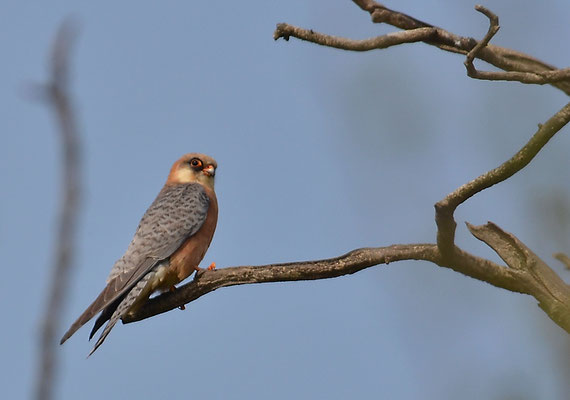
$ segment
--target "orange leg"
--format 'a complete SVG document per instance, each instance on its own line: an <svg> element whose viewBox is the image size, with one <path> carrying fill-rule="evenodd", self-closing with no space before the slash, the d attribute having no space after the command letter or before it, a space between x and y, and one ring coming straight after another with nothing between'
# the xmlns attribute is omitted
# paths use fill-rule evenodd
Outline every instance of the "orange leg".
<svg viewBox="0 0 570 400"><path fill-rule="evenodd" d="M216 268L216 264L217 263L213 262L205 269L199 267L195 267L196 272L200 272L206 270L210 271L215 269Z"/></svg>

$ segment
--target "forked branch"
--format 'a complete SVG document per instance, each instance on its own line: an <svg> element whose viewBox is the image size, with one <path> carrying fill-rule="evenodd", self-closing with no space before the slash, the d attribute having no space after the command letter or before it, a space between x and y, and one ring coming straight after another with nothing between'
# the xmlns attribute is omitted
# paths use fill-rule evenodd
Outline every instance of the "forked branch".
<svg viewBox="0 0 570 400"><path fill-rule="evenodd" d="M438 227L437 242L444 255L452 256L456 224L453 218L453 214L458 206L476 194L488 188L509 178L529 164L532 160L551 138L570 121L570 102L541 126L527 143L511 158L496 168L459 187L435 205L436 213L436 223Z"/></svg>
<svg viewBox="0 0 570 400"><path fill-rule="evenodd" d="M362 9L370 13L373 23L385 23L403 29L403 32L398 32L363 40L354 40L328 35L282 23L278 24L274 34L274 39L283 38L287 40L293 37L320 45L353 51L367 51L377 49L383 49L396 45L421 41L427 44L435 46L443 50L468 56L466 63L469 76L477 79L517 81L529 84L550 84L570 95L570 68L558 69L526 54L505 48L488 44L490 40L498 30L498 17L483 6L476 6L476 10L487 16L490 20L490 27L485 39L480 42L473 38L460 36L397 11L392 10L372 0L352 0ZM473 62L474 57L483 60L506 72L486 72L474 70Z"/></svg>
<svg viewBox="0 0 570 400"><path fill-rule="evenodd" d="M467 55L465 63L468 76L475 79L499 81L516 81L528 84L544 84L558 82L570 79L570 68L561 69L552 71L531 71L527 72L511 71L480 71L476 69L473 63L474 59L479 57L479 55L485 47L487 47L490 41L499 29L499 20L498 16L483 6L478 5L474 8L489 18L490 25L488 31L484 37Z"/></svg>

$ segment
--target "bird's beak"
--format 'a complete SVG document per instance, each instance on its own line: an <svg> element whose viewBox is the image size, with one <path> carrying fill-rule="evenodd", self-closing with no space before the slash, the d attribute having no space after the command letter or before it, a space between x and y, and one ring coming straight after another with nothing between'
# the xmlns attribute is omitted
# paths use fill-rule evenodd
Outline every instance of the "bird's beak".
<svg viewBox="0 0 570 400"><path fill-rule="evenodd" d="M208 165L207 167L203 169L203 173L208 176L214 177L215 175L215 169L213 165Z"/></svg>

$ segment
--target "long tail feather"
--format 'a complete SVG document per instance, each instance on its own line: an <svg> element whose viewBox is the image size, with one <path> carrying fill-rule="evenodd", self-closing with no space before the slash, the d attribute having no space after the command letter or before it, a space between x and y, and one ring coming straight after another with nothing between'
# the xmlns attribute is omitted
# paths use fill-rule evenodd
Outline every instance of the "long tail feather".
<svg viewBox="0 0 570 400"><path fill-rule="evenodd" d="M134 284L130 282L135 280L132 273L126 273L117 276L111 280L98 296L71 326L61 339L60 344L62 344L68 339L80 328L90 320L98 313L116 301L123 297L126 292L129 291Z"/></svg>
<svg viewBox="0 0 570 400"><path fill-rule="evenodd" d="M134 304L141 300L141 295L146 288L147 284L154 276L154 272L150 272L141 279L126 295L118 304L118 305L110 317L108 322L93 348L88 355L88 357L96 351L98 347L100 347L112 329L119 319L126 315ZM106 314L106 310L97 321L91 334L91 338L96 330L104 323L106 319L99 322L100 319Z"/></svg>

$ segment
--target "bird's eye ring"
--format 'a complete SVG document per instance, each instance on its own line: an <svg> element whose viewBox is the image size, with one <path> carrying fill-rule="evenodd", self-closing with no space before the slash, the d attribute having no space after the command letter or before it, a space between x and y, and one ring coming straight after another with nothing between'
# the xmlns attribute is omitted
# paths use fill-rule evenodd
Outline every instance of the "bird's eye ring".
<svg viewBox="0 0 570 400"><path fill-rule="evenodd" d="M202 166L202 161L196 158L194 158L190 160L190 165L195 168L203 167Z"/></svg>

